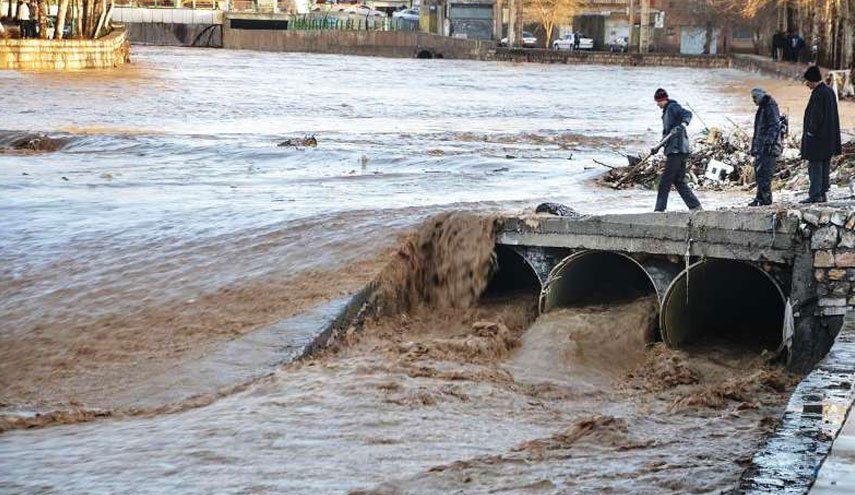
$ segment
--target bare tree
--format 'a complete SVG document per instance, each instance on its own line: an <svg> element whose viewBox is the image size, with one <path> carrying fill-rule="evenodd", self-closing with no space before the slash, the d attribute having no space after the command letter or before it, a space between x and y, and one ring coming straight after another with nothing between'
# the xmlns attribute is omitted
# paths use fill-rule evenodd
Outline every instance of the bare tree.
<svg viewBox="0 0 855 495"><path fill-rule="evenodd" d="M524 7L524 18L526 21L536 23L542 26L545 33L545 46L548 48L551 44L552 37L555 26L570 20L580 9L584 4L584 0L525 0Z"/></svg>
<svg viewBox="0 0 855 495"><path fill-rule="evenodd" d="M57 13L56 27L54 35L54 38L59 40L63 38L63 33L69 5L69 0L60 0Z"/></svg>

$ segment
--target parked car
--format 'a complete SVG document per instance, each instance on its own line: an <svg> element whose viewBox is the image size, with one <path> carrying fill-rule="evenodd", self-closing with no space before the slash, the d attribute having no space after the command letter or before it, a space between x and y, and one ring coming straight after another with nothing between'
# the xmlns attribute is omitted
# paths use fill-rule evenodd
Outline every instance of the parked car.
<svg viewBox="0 0 855 495"><path fill-rule="evenodd" d="M406 9L401 10L393 12L392 17L395 19L401 19L410 21L414 21L419 22L420 10L417 6L416 8Z"/></svg>
<svg viewBox="0 0 855 495"><path fill-rule="evenodd" d="M331 9L316 7L311 12L327 12L345 14L366 17L387 17L386 13L381 11L375 10L366 5L362 4L363 5L347 5L337 6Z"/></svg>
<svg viewBox="0 0 855 495"><path fill-rule="evenodd" d="M608 45L611 52L626 52L628 48L629 42L628 37L619 37L611 40Z"/></svg>
<svg viewBox="0 0 855 495"><path fill-rule="evenodd" d="M568 33L553 42L552 48L556 50L576 50L576 33ZM579 43L578 50L594 50L594 40L585 36L580 34L579 39Z"/></svg>
<svg viewBox="0 0 855 495"><path fill-rule="evenodd" d="M522 37L522 46L525 48L536 48L538 40L532 33L524 31ZM500 39L500 46L508 47L508 38L507 37Z"/></svg>

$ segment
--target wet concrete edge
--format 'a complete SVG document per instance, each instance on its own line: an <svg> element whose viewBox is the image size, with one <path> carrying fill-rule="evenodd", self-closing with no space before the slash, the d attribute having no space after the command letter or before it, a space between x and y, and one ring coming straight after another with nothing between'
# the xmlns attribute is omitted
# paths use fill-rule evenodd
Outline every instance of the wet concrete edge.
<svg viewBox="0 0 855 495"><path fill-rule="evenodd" d="M806 493L814 483L820 469L843 426L855 400L855 313L850 312L830 351L798 385L791 396L780 425L755 454L749 466L743 474L738 488L735 493L777 494Z"/></svg>
<svg viewBox="0 0 855 495"><path fill-rule="evenodd" d="M378 285L376 280L364 286L360 291L353 295L344 307L329 324L317 334L317 336L304 346L302 352L296 359L309 358L323 349L334 344L348 328L360 325L368 313L376 308L377 302L375 296Z"/></svg>

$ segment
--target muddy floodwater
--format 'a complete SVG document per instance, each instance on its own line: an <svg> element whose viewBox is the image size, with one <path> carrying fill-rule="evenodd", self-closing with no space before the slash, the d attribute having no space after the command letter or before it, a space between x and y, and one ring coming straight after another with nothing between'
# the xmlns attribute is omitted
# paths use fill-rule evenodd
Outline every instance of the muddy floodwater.
<svg viewBox="0 0 855 495"><path fill-rule="evenodd" d="M652 210L654 192L597 190L590 180L605 169L592 160L621 166L620 153L643 150L655 142L661 123L651 95L660 85L697 112L690 134L731 119L745 124L755 112L744 92L757 81L738 71L554 66L134 47L134 64L116 71L61 74L2 72L0 82L4 108L0 126L0 413L6 423L40 424L35 414L60 412L64 422L108 419L0 433L0 492L119 492L346 493L552 492L593 490L640 493L707 492L732 485L749 455L779 412L790 383L754 355L726 349L686 355L647 344L652 304L646 299L566 309L537 319L533 294L491 296L470 307L438 312L419 306L369 322L363 332L332 353L281 368L260 366L246 351L210 364L222 349L283 319L296 318L356 291L381 271L401 237L430 215L446 210L520 212L544 201L560 201L583 213L636 212ZM743 203L747 194L701 194L705 208ZM675 193L671 207L683 209Z"/></svg>

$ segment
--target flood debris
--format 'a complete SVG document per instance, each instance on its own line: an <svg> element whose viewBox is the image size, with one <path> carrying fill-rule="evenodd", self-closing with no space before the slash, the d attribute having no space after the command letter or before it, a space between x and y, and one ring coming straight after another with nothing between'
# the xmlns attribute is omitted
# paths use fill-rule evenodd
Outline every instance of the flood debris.
<svg viewBox="0 0 855 495"><path fill-rule="evenodd" d="M546 202L538 205L535 210L535 213L542 213L565 217L578 217L579 213L564 204L552 202Z"/></svg>
<svg viewBox="0 0 855 495"><path fill-rule="evenodd" d="M281 142L276 146L281 147L287 147L302 148L309 147L313 148L318 146L318 142L315 135L312 135L301 138L290 138Z"/></svg>
<svg viewBox="0 0 855 495"><path fill-rule="evenodd" d="M42 133L22 132L11 132L9 133L0 133L0 153L46 153L59 151L65 147L69 142L70 138L52 137Z"/></svg>
<svg viewBox="0 0 855 495"><path fill-rule="evenodd" d="M753 163L755 158L750 155L751 138L748 134L737 127L725 131L719 128L711 128L695 140L692 153L687 162L686 180L692 188L699 190L750 190L756 186ZM644 162L637 156L629 155L627 166L611 169L596 180L600 185L618 189L635 187L654 188L664 169L665 155L657 155ZM783 153L778 159L772 185L773 190L797 190L806 188L809 184L806 162L801 159L798 138L789 137L784 144ZM832 159L831 182L847 187L855 177L855 140L843 145L843 154Z"/></svg>

